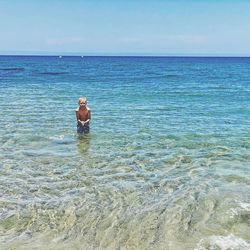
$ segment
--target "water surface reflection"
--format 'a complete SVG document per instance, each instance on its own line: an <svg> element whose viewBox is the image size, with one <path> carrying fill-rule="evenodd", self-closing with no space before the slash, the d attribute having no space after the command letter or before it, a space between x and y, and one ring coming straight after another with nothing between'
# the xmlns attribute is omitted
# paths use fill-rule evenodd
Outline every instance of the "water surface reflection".
<svg viewBox="0 0 250 250"><path fill-rule="evenodd" d="M90 147L91 135L89 134L85 134L87 135L79 136L78 135L77 146L79 154L86 155L84 154L88 153Z"/></svg>

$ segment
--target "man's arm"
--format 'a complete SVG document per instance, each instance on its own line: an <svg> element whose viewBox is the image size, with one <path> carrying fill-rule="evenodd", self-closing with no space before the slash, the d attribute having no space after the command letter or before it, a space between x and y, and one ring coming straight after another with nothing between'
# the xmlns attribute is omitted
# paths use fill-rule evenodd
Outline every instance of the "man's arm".
<svg viewBox="0 0 250 250"><path fill-rule="evenodd" d="M89 123L91 119L91 111L92 110L88 109L88 119L83 123Z"/></svg>
<svg viewBox="0 0 250 250"><path fill-rule="evenodd" d="M76 118L77 122L80 121L79 113L78 109L75 110L76 114Z"/></svg>

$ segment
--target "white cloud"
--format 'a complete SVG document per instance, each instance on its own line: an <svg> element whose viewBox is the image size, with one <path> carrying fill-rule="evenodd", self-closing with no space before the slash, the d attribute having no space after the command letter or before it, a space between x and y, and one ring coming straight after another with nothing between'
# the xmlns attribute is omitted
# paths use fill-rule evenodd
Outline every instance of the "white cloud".
<svg viewBox="0 0 250 250"><path fill-rule="evenodd" d="M193 44L200 45L209 42L209 38L207 36L195 35L165 35L163 36L159 35L155 36L145 37L141 38L137 37L130 38L132 37L116 39L118 43L129 44L135 44L154 45L163 45L161 44L170 45L195 45Z"/></svg>
<svg viewBox="0 0 250 250"><path fill-rule="evenodd" d="M64 45L77 44L81 44L84 40L83 38L77 37L62 37L60 38L50 38L46 39L46 44L49 45Z"/></svg>
<svg viewBox="0 0 250 250"><path fill-rule="evenodd" d="M189 43L189 44L192 43L199 44L204 42L208 39L206 37L198 35L176 35L174 36L168 36L166 39L166 40L174 42Z"/></svg>

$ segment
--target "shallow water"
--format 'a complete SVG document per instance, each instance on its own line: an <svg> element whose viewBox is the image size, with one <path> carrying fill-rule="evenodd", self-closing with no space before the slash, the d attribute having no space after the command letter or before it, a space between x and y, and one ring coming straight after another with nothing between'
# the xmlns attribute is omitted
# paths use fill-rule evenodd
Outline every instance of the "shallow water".
<svg viewBox="0 0 250 250"><path fill-rule="evenodd" d="M0 249L178 249L250 249L250 124L250 58L166 58L132 57L7 57L1 56L0 61L0 188ZM92 114L91 133L80 139L76 134L75 111L78 97L87 95Z"/></svg>

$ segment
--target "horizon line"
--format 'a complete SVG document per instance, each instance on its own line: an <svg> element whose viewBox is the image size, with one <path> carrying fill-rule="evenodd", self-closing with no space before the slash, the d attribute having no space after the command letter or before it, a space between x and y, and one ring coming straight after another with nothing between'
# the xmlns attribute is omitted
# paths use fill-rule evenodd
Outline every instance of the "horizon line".
<svg viewBox="0 0 250 250"><path fill-rule="evenodd" d="M165 54L167 55L161 54L84 54L80 53L68 54L59 53L51 54L50 53L46 54L36 54L38 53L30 54L4 54L0 53L0 56L38 56L43 57L47 56L56 57L102 57L212 57L222 57L220 58L227 57L242 57L249 58L250 54L201 54Z"/></svg>
<svg viewBox="0 0 250 250"><path fill-rule="evenodd" d="M59 51L60 52L52 51L53 52L47 51L17 51L19 50L13 51L1 51L0 49L0 55L2 56L6 55L7 56L19 56L17 55L24 56L145 56L154 56L159 57L157 56L166 57L182 57L186 56L195 57L244 57L250 57L250 52L240 53L234 52L236 53L224 52L226 53L213 52L209 53L203 52L198 53L186 52L168 52L170 53L164 52L110 52L88 52L84 51L80 52L80 51L75 52Z"/></svg>
<svg viewBox="0 0 250 250"><path fill-rule="evenodd" d="M85 53L77 52L73 53L69 52L34 52L11 52L13 53L0 52L0 56L38 56L65 57L247 57L245 58L250 57L250 54L233 54L227 53L223 54L211 53L173 53L169 54L159 53Z"/></svg>

